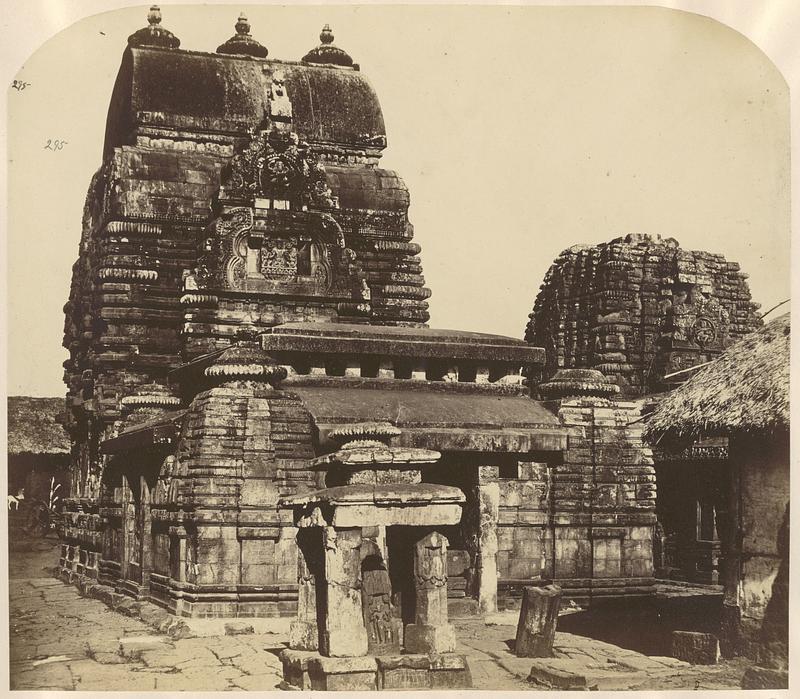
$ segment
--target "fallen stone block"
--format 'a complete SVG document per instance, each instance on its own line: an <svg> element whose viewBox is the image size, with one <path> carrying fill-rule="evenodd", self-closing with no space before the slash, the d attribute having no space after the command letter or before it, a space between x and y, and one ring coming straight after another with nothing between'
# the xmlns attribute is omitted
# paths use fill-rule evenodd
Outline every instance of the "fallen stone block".
<svg viewBox="0 0 800 699"><path fill-rule="evenodd" d="M246 622L229 622L224 625L225 635L229 636L244 635L250 635L255 633L253 625Z"/></svg>
<svg viewBox="0 0 800 699"><path fill-rule="evenodd" d="M720 658L719 641L714 634L689 631L673 631L671 648L672 656L678 659L694 664L716 664Z"/></svg>
<svg viewBox="0 0 800 699"><path fill-rule="evenodd" d="M191 627L184 619L170 615L170 617L159 625L159 631L167 634L172 639L183 639L192 637L194 635Z"/></svg>
<svg viewBox="0 0 800 699"><path fill-rule="evenodd" d="M92 654L91 659L95 660L98 663L106 665L107 664L119 664L131 662L132 658L123 656L117 653L102 651Z"/></svg>
<svg viewBox="0 0 800 699"><path fill-rule="evenodd" d="M385 690L420 689L430 689L430 679L429 675L431 660L429 656L425 655L409 654L411 655L401 655L383 656L377 658L379 687Z"/></svg>
<svg viewBox="0 0 800 699"><path fill-rule="evenodd" d="M284 684L281 685L283 689L307 690L311 688L311 683L308 673L308 663L313 658L319 657L318 653L314 651L309 651L286 649L280 653L280 659L282 663L283 669Z"/></svg>
<svg viewBox="0 0 800 699"><path fill-rule="evenodd" d="M135 618L140 618L141 607L140 602L126 598L118 602L114 609L123 615Z"/></svg>
<svg viewBox="0 0 800 699"><path fill-rule="evenodd" d="M432 689L459 689L472 687L472 680L470 668L464 656L452 654L430 655L430 685Z"/></svg>
<svg viewBox="0 0 800 699"><path fill-rule="evenodd" d="M750 667L745 672L741 682L741 689L747 690L754 689L788 689L788 672L774 669L759 667Z"/></svg>

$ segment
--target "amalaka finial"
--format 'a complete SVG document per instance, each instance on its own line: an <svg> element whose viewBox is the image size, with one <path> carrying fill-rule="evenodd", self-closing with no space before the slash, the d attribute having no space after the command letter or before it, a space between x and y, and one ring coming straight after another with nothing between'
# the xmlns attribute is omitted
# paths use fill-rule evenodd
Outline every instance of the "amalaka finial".
<svg viewBox="0 0 800 699"><path fill-rule="evenodd" d="M307 63L326 65L333 65L349 67L353 66L353 59L343 50L333 44L334 36L329 24L325 24L323 27L319 36L321 43L315 48L310 51L302 58L302 62Z"/></svg>
<svg viewBox="0 0 800 699"><path fill-rule="evenodd" d="M128 37L128 45L132 47L150 47L174 49L180 47L180 40L172 34L173 33L161 26L162 17L159 5L152 5L147 16L148 26L137 31Z"/></svg>
<svg viewBox="0 0 800 699"><path fill-rule="evenodd" d="M235 25L236 34L217 48L217 53L225 54L246 55L264 59L268 54L268 49L253 38L250 33L251 26L247 16L244 12L240 12L238 19Z"/></svg>

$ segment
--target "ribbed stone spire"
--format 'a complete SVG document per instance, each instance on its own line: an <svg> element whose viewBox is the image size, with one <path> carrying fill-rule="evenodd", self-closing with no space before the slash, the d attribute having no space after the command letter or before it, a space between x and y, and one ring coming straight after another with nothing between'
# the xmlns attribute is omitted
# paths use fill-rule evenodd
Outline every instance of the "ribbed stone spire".
<svg viewBox="0 0 800 699"><path fill-rule="evenodd" d="M172 32L161 26L161 11L159 6L152 5L148 14L148 26L137 31L128 37L128 45L132 47L155 47L171 49L177 49L180 45L180 41Z"/></svg>
<svg viewBox="0 0 800 699"><path fill-rule="evenodd" d="M217 53L225 54L246 55L261 58L267 57L268 53L268 49L252 37L250 33L251 26L246 15L242 12L239 16L236 25L235 23L236 34L216 49Z"/></svg>

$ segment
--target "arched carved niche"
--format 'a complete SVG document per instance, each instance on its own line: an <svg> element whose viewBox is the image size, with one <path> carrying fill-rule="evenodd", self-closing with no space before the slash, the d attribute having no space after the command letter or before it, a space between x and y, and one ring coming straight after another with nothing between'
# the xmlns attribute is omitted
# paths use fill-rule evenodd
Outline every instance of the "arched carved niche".
<svg viewBox="0 0 800 699"><path fill-rule="evenodd" d="M184 280L185 287L196 289L264 293L275 295L320 297L341 300L369 301L369 289L355 252L347 246L340 226L330 214L313 211L304 212L265 210L249 207L233 207L225 210L209 227L203 256L197 269Z"/></svg>

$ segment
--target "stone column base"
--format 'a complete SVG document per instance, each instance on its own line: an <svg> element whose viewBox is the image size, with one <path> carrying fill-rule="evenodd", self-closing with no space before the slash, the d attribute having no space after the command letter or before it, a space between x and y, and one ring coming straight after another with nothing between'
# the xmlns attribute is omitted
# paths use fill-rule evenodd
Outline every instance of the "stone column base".
<svg viewBox="0 0 800 699"><path fill-rule="evenodd" d="M319 637L318 626L315 622L300 621L296 620L291 623L289 633L289 647L296 650L313 651L318 650L319 644Z"/></svg>
<svg viewBox="0 0 800 699"><path fill-rule="evenodd" d="M368 641L366 629L362 626L349 629L335 629L325 632L323 640L323 650L331 657L340 657L344 658L357 657L366 655L368 648Z"/></svg>
<svg viewBox="0 0 800 699"><path fill-rule="evenodd" d="M286 649L280 653L280 657L283 667L283 684L288 689L310 690L311 684L308 672L308 664L311 659L320 657L318 653L314 651L304 651L300 650Z"/></svg>
<svg viewBox="0 0 800 699"><path fill-rule="evenodd" d="M455 651L456 645L455 631L453 626L449 624L436 626L417 624L409 624L405 627L404 646L409 653L451 653Z"/></svg>
<svg viewBox="0 0 800 699"><path fill-rule="evenodd" d="M304 690L342 690L359 691L423 689L466 689L472 686L471 674L466 660L463 656L452 654L404 654L339 658L326 657L314 652L286 649L280 655L283 666L284 679L281 685L283 689Z"/></svg>

